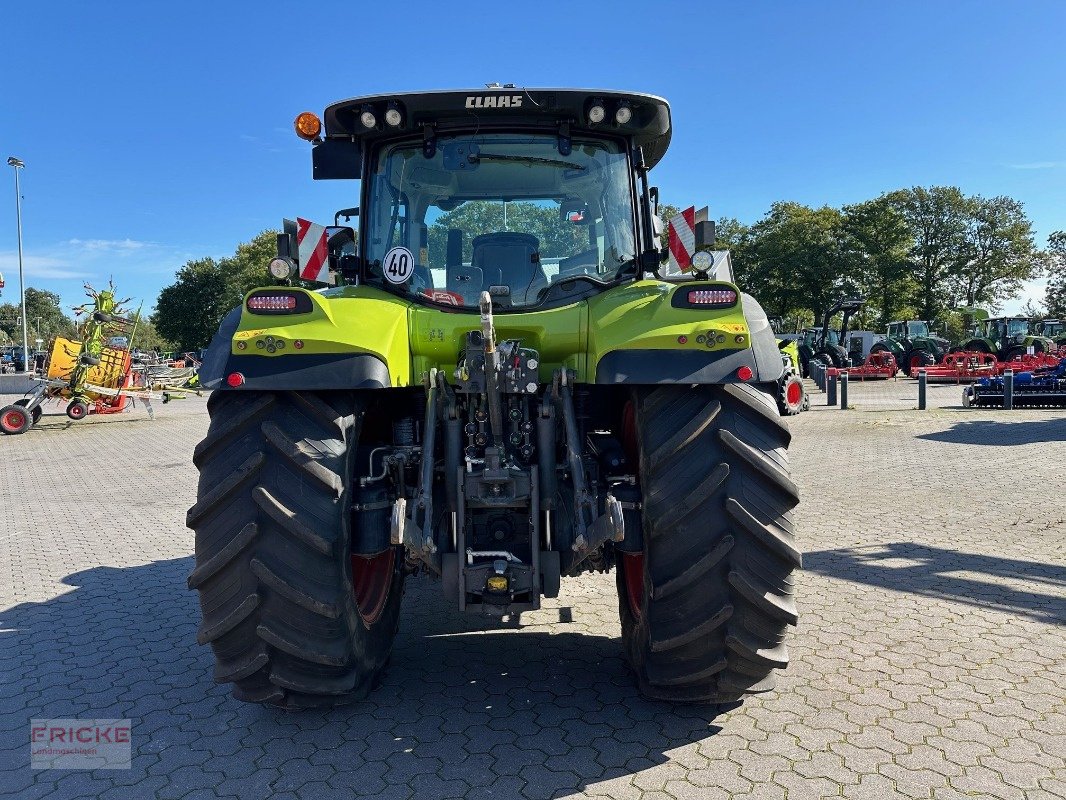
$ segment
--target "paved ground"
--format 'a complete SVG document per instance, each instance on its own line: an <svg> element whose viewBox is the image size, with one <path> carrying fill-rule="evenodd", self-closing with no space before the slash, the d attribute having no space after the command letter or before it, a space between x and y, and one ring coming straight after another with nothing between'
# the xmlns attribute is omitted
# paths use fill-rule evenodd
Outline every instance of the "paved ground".
<svg viewBox="0 0 1066 800"><path fill-rule="evenodd" d="M804 498L796 519L806 559L798 590L802 616L778 690L723 713L646 702L637 695L619 656L613 576L594 576L564 584L563 596L515 627L484 624L439 609L437 584L411 582L392 670L368 703L326 713L287 714L237 703L211 681L211 653L194 642L199 608L185 586L193 540L182 524L195 487L189 454L207 426L201 399L161 407L154 423L142 411L68 426L65 417L53 416L25 436L0 438L0 726L0 796L16 798L226 798L230 797L531 798L599 796L622 799L757 797L1063 798L1066 793L1066 518L1062 502L1066 412L961 411L864 413L818 410L795 419L792 460ZM134 767L124 772L31 771L27 766L30 717L127 717L133 719Z"/></svg>

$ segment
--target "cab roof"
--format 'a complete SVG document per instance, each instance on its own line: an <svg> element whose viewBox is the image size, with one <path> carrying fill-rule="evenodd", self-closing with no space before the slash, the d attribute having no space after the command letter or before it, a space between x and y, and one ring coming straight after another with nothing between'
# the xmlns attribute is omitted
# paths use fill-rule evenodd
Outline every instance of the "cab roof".
<svg viewBox="0 0 1066 800"><path fill-rule="evenodd" d="M336 102L325 109L325 139L357 139L364 142L423 134L427 125L432 125L439 134L454 129L474 127L481 131L530 127L558 131L563 124L568 125L570 135L593 134L631 137L634 144L642 148L646 168L654 167L665 153L671 138L670 106L664 98L642 93L611 90L563 88L526 88L509 85L477 89L441 90L370 95ZM615 112L624 103L633 111L630 121L624 124L615 123ZM594 124L588 119L588 109L601 103L605 112L604 121ZM388 126L384 121L386 111L391 108L400 111L401 121L398 126ZM360 115L368 110L374 114L377 124L370 129L363 125Z"/></svg>

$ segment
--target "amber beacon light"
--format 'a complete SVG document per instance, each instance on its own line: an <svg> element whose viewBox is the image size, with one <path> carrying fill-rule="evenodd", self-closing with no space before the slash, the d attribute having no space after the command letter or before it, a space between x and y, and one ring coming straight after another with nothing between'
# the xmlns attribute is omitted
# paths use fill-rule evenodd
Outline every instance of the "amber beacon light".
<svg viewBox="0 0 1066 800"><path fill-rule="evenodd" d="M296 118L294 122L294 127L296 132L299 137L308 141L314 141L319 138L322 130L322 124L320 119L312 112L302 112Z"/></svg>

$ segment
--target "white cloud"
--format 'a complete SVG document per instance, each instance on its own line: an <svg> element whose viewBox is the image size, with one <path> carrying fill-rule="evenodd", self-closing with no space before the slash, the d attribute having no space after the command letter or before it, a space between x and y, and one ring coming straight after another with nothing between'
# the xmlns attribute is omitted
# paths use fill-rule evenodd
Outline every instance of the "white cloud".
<svg viewBox="0 0 1066 800"><path fill-rule="evenodd" d="M90 277L91 273L85 272L77 269L69 262L64 259L48 256L24 255L23 262L24 272L29 279L33 277L58 280L71 279L82 279ZM17 277L19 265L17 251L0 252L0 272L5 272L7 280L13 285L17 282Z"/></svg>
<svg viewBox="0 0 1066 800"><path fill-rule="evenodd" d="M1008 165L1011 169L1028 170L1035 170L1054 169L1062 167L1066 167L1066 161L1040 161L1036 162L1017 163Z"/></svg>
<svg viewBox="0 0 1066 800"><path fill-rule="evenodd" d="M128 253L152 246L153 243L137 241L127 238L120 240L92 239L88 240L72 239L67 241L66 245L96 253L105 252Z"/></svg>

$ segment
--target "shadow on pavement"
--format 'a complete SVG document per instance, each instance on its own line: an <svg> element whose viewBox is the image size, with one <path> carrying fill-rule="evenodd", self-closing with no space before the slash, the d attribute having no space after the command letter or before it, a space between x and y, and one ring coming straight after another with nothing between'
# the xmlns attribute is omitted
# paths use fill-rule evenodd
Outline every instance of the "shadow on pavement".
<svg viewBox="0 0 1066 800"><path fill-rule="evenodd" d="M721 730L713 721L725 709L669 705L641 699L621 658L619 640L584 628L609 629L614 608L600 601L573 614L566 607L539 616L556 624L502 624L445 610L438 582L410 580L392 663L383 683L366 701L327 711L285 712L238 702L212 680L213 655L194 641L200 614L195 595L184 588L193 559L181 558L125 568L98 567L68 576L63 582L72 590L44 602L25 602L0 613L0 677L6 685L0 704L0 796L37 797L59 787L58 797L98 793L112 786L129 787L132 796L179 796L196 789L214 790L219 797L260 797L317 786L316 796L371 796L379 798L468 798L569 797L606 780L627 777L668 761L667 751L709 738ZM30 718L132 718L134 745L133 769L88 772L30 771L27 743Z"/></svg>
<svg viewBox="0 0 1066 800"><path fill-rule="evenodd" d="M981 608L1004 611L1022 615L1043 623L1066 624L1066 566L954 551L910 542L866 548L850 548L804 553L804 570L848 581L959 602ZM1007 582L1020 581L1048 587L1048 593L1020 589ZM964 577L958 573L980 574L988 580L968 576Z"/></svg>
<svg viewBox="0 0 1066 800"><path fill-rule="evenodd" d="M971 444L995 446L1014 446L1050 442L1066 442L1066 415L1059 419L1002 422L993 420L983 420L957 423L948 430L918 435L918 439L959 444Z"/></svg>

